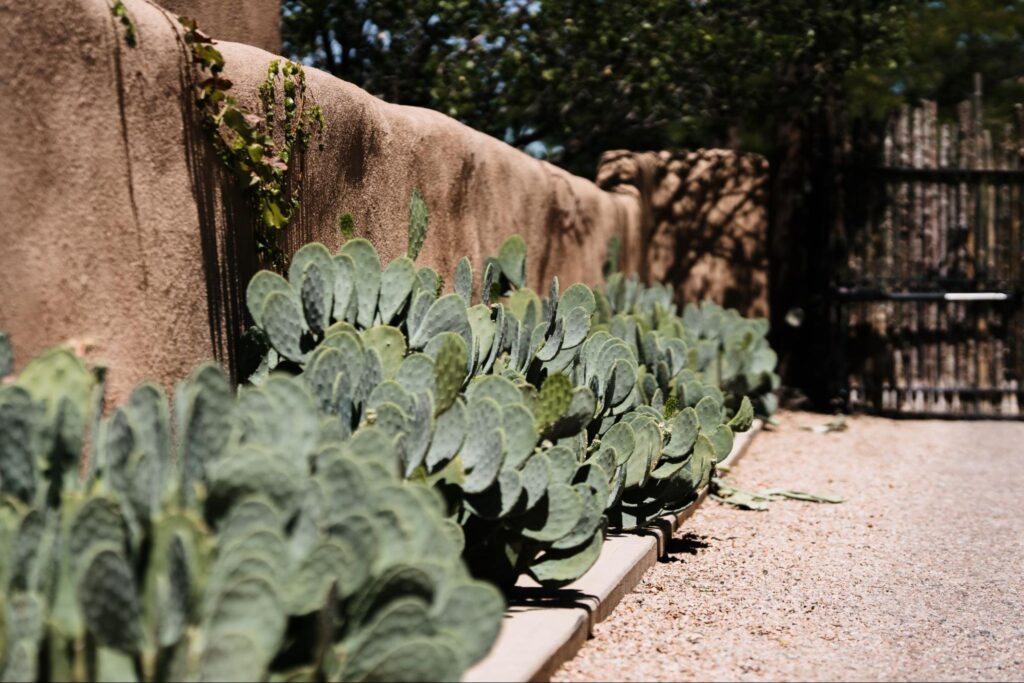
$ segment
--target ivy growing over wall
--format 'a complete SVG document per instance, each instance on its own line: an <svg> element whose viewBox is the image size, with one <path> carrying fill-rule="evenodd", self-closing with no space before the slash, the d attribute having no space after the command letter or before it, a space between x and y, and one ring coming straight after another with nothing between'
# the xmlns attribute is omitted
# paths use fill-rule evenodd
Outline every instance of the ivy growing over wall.
<svg viewBox="0 0 1024 683"><path fill-rule="evenodd" d="M204 116L204 123L220 159L240 180L250 193L258 211L259 220L255 236L259 255L266 261L279 264L281 255L275 245L274 232L288 226L300 204L299 187L289 183L289 170L298 149L307 149L314 135L322 133L324 125L322 109L314 103L307 103L305 73L302 65L286 60L273 59L268 66L267 77L259 89L263 113L250 111L228 93L234 84L222 76L225 63L223 55L214 45L212 39L197 27L195 20L179 16L194 62L206 76L197 84L197 103Z"/></svg>
<svg viewBox="0 0 1024 683"><path fill-rule="evenodd" d="M123 0L116 0L111 7L111 13L115 18L124 28L124 39L126 44L133 48L138 46L137 33L134 24L128 15L126 6L124 4Z"/></svg>

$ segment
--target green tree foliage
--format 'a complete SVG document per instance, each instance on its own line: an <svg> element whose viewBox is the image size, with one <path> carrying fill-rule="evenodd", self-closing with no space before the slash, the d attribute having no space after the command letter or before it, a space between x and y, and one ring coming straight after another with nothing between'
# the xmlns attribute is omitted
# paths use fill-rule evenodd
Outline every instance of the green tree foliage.
<svg viewBox="0 0 1024 683"><path fill-rule="evenodd" d="M1024 100L1024 80L1021 66L1024 62L1024 3L1020 0L943 0L916 4L906 23L905 48L900 59L879 70L856 72L853 87L855 104L871 113L879 114L890 106L904 102L913 103L921 99L935 99L944 114L949 115L955 106L973 92L973 74L983 75L985 111L990 123L1005 122L1010 118L1013 105Z"/></svg>
<svg viewBox="0 0 1024 683"><path fill-rule="evenodd" d="M852 69L888 64L900 34L907 0L831 0L814 4L789 0L720 0L705 3L656 0L632 3L597 0L373 0L285 0L284 43L292 55L361 86L388 101L433 107L487 132L582 172L591 172L598 153L611 147L653 148L677 145L734 142L737 129L759 148L770 138L772 113L820 104L823 90Z"/></svg>

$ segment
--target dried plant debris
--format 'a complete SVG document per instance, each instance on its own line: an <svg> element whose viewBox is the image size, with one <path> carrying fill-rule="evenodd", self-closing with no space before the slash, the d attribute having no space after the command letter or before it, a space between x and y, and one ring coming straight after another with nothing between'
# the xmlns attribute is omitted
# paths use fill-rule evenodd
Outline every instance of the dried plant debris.
<svg viewBox="0 0 1024 683"><path fill-rule="evenodd" d="M836 504L846 501L841 496L817 494L780 488L769 488L758 491L750 491L739 488L722 478L716 477L712 479L711 497L719 502L745 510L762 511L769 509L769 503L774 500L791 499L817 503Z"/></svg>
<svg viewBox="0 0 1024 683"><path fill-rule="evenodd" d="M845 416L837 415L833 419L821 424L813 425L806 425L801 427L803 430L821 434L825 433L842 432L848 430L848 425Z"/></svg>

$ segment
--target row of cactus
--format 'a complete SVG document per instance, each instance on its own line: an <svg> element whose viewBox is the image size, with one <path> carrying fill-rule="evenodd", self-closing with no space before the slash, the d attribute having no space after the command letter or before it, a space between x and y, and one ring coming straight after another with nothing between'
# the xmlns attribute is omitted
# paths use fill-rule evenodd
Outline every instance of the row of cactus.
<svg viewBox="0 0 1024 683"><path fill-rule="evenodd" d="M175 392L172 411L161 388L149 383L137 386L125 404L104 417L102 372L91 372L71 352L57 348L38 357L0 387L0 679L5 680L329 680L378 681L455 680L490 648L500 624L505 601L492 585L472 579L460 558L465 539L435 489L403 478L399 450L383 423L344 432L337 418L323 415L306 379L275 373L236 394L217 365L201 365ZM0 334L0 378L11 373L10 345Z"/></svg>
<svg viewBox="0 0 1024 683"><path fill-rule="evenodd" d="M598 295L607 319L617 315L624 315L644 324L647 329L655 329L683 341L689 353L692 348L697 357L692 368L701 380L721 388L729 405L736 409L743 396L748 396L758 417L770 418L777 408L776 392L781 380L775 372L777 356L768 343L769 322L763 318L745 318L736 309L726 309L712 301L686 304L680 316L676 306L672 288L663 284L644 285L636 277L614 272Z"/></svg>
<svg viewBox="0 0 1024 683"><path fill-rule="evenodd" d="M394 260L382 269L376 250L366 240L352 239L333 255L321 244L306 245L295 254L286 278L264 270L251 280L246 297L253 320L268 344L261 368L249 380L259 386L271 369L296 372L316 398L319 414L332 422L342 444L357 430L372 425L388 435L399 454L404 477L428 482L445 494L448 512L464 527L470 550L466 555L475 574L507 588L525 571L547 585L562 585L578 577L595 562L603 540L603 515L615 477L588 460L586 430L600 402L589 387L575 387L566 374L546 371L544 383L527 382L544 363L567 366L586 340L593 303L589 288L570 288L558 306L522 296L526 265L525 245L519 237L509 239L485 266L479 300L474 295L474 274L467 258L459 262L454 278L454 293L441 295L441 278L431 268L416 269L408 255Z"/></svg>
<svg viewBox="0 0 1024 683"><path fill-rule="evenodd" d="M321 414L335 419L340 440L367 424L384 429L399 452L405 477L432 484L445 494L448 512L461 524L468 540L466 558L474 574L507 589L525 572L547 587L567 584L579 577L597 560L607 525L630 529L690 504L732 447L733 432L749 429L754 406L742 396L731 402L708 371L711 341L687 329L675 312L670 291L613 275L604 291L577 284L561 291L556 277L542 297L526 286L526 247L515 235L485 262L477 298L473 270L467 258L457 264L451 294L442 295L443 281L433 269L416 267L411 259L423 240L410 223L410 253L384 266L369 241L348 240L335 255L318 243L298 250L285 278L265 270L253 278L246 296L257 334L268 342L261 367L250 380L258 385L272 368L300 373L317 398Z"/></svg>

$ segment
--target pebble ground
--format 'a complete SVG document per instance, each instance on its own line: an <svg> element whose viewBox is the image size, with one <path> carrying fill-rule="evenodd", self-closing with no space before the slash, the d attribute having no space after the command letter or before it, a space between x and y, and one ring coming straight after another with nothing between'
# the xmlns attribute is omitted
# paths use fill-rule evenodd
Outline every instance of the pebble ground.
<svg viewBox="0 0 1024 683"><path fill-rule="evenodd" d="M894 421L868 417L850 418L846 432L815 434L799 428L828 421L821 414L780 413L780 426L759 435L730 478L744 488L778 487L842 495L848 500L838 506L779 500L766 512L740 511L709 501L681 528L667 558L649 571L635 592L625 598L574 659L555 673L554 681L727 680L1024 680L1024 423L986 422Z"/></svg>

